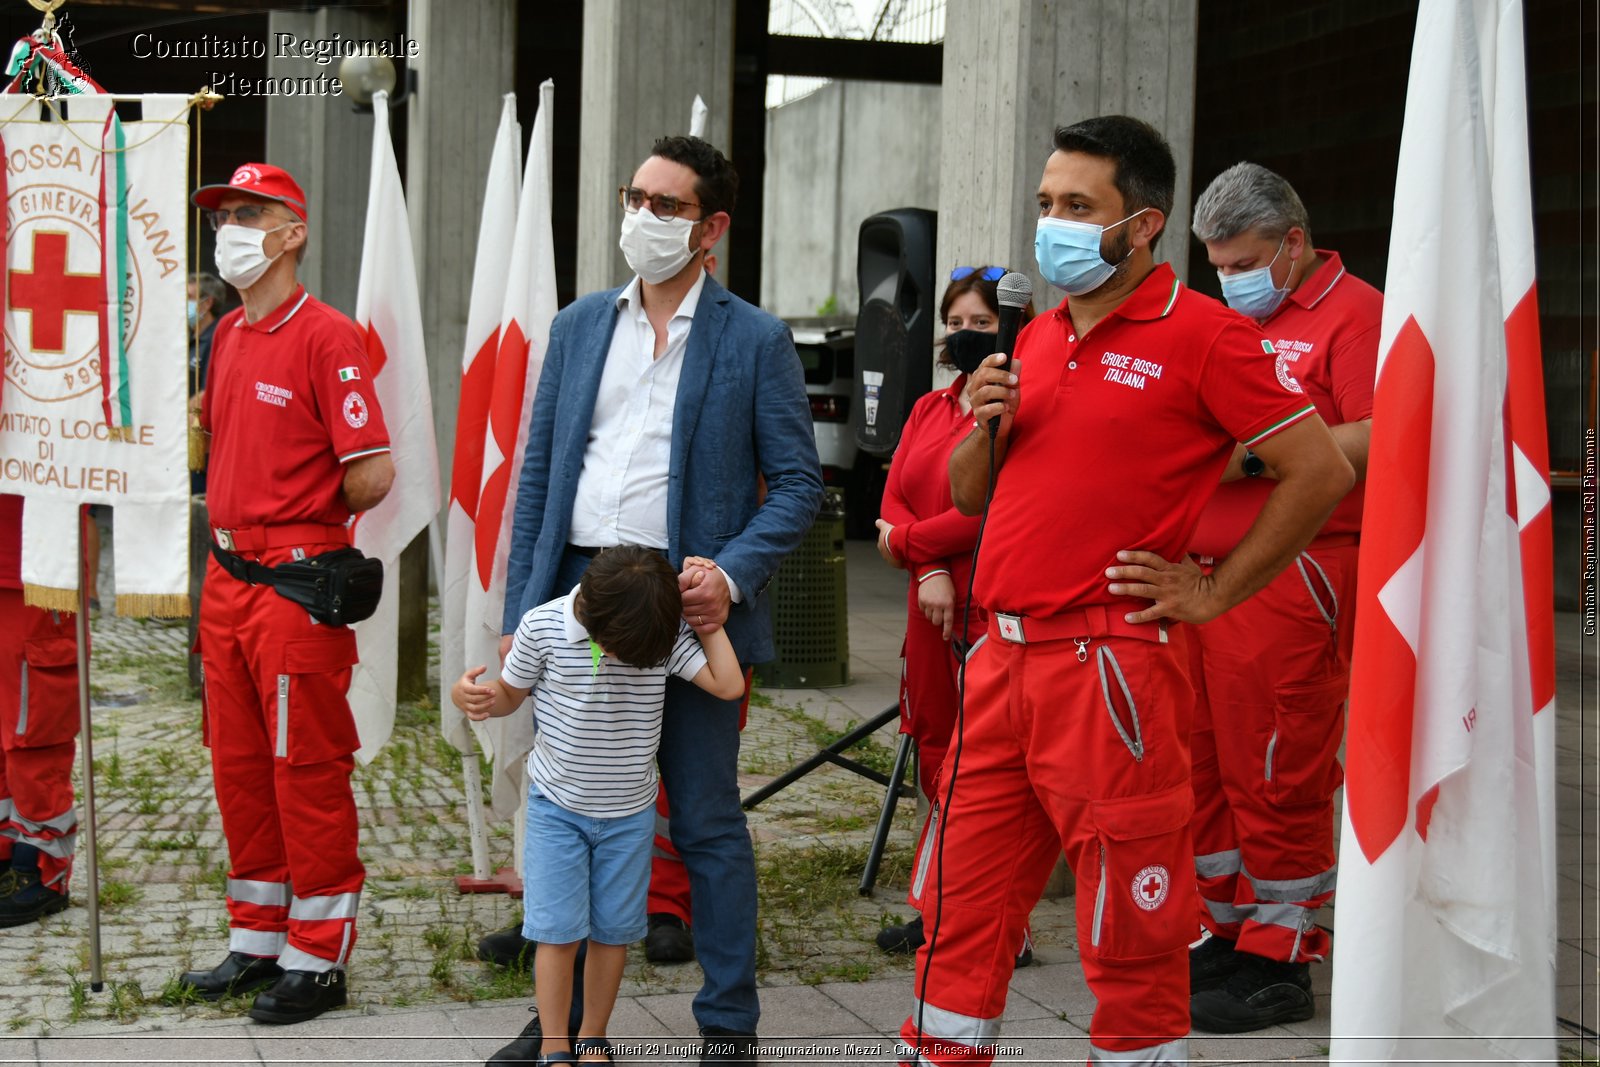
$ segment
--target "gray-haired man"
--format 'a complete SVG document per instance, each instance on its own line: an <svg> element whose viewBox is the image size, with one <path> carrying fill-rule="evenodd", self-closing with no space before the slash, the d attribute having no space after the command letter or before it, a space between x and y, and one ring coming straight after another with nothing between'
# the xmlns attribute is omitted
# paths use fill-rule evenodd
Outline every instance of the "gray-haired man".
<svg viewBox="0 0 1600 1067"><path fill-rule="evenodd" d="M1193 834L1204 924L1213 935L1191 954L1191 1017L1197 1030L1243 1032L1313 1016L1309 963L1326 959L1331 939L1315 922L1316 909L1332 897L1335 881L1332 795L1343 776L1336 757L1342 739L1363 493L1359 479L1296 562L1253 597L1212 621L1190 628L1188 645L1197 700L1192 736ZM1279 383L1308 395L1361 479L1366 467L1382 295L1344 269L1338 253L1313 248L1306 210L1288 181L1255 163L1239 163L1220 174L1196 201L1193 231L1205 245L1229 306L1258 321L1276 350ZM1201 521L1191 551L1207 570L1221 563L1252 524L1275 483L1273 470L1240 445Z"/></svg>

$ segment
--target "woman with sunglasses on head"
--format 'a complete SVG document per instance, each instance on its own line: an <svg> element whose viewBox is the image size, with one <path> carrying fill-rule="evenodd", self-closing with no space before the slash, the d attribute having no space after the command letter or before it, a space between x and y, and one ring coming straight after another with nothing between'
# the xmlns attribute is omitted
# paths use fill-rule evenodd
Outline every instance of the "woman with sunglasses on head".
<svg viewBox="0 0 1600 1067"><path fill-rule="evenodd" d="M918 785L924 794L933 798L956 725L958 668L968 646L987 630L987 616L980 605L966 603L979 518L960 514L952 503L948 469L949 455L972 429L971 406L965 390L967 376L993 351L999 324L997 285L1005 267L956 267L939 306L944 335L938 346L938 366L955 377L949 384L920 398L912 409L892 461L880 510L878 548L886 562L910 574L907 628L902 652L901 731L915 738L918 748ZM904 924L886 927L877 936L878 946L888 952L912 953L925 941L921 915ZM1016 966L1030 964L1032 953L1025 933ZM932 848L924 825L916 869L921 870L923 851ZM918 907L921 878L914 879L908 900ZM1023 323L1033 317L1031 305L1023 309Z"/></svg>

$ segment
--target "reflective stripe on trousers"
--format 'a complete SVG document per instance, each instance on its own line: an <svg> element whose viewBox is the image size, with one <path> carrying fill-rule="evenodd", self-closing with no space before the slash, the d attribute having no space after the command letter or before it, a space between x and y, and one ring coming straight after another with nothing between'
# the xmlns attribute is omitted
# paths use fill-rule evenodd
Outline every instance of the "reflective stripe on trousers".
<svg viewBox="0 0 1600 1067"><path fill-rule="evenodd" d="M1178 1039L1163 1044L1132 1050L1116 1051L1099 1048L1091 1043L1088 1062L1094 1064L1139 1065L1178 1064L1189 1064L1186 1039Z"/></svg>

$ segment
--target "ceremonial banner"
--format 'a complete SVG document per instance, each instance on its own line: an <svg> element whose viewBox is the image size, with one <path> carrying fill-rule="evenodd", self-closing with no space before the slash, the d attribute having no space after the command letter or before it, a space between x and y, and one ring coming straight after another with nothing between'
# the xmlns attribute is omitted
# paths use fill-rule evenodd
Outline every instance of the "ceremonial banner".
<svg viewBox="0 0 1600 1067"><path fill-rule="evenodd" d="M428 525L440 506L438 464L413 247L403 191L390 137L387 93L374 97L374 133L365 234L354 321L364 336L375 389L389 432L396 479L382 503L356 517L354 544L364 553L384 561L384 593L374 616L354 626L361 660L353 670L349 699L362 743L356 757L369 763L389 737L393 725L397 683L398 565L401 552Z"/></svg>
<svg viewBox="0 0 1600 1067"><path fill-rule="evenodd" d="M480 600L486 591L474 566L475 528L500 326L515 232L519 182L520 131L514 94L506 94L490 163L477 246L467 322L447 518L444 573L440 583L441 629L440 640L441 730L447 741L461 753L473 751L471 722L450 702L451 686L469 666L486 665L498 673L499 620L488 621L481 609L469 619L467 611L468 588L477 587Z"/></svg>
<svg viewBox="0 0 1600 1067"><path fill-rule="evenodd" d="M498 631L502 623L511 528L532 405L557 305L551 223L550 131L553 118L553 81L543 82L523 177L494 370L488 427L483 452L483 475L475 527L474 570L477 580L468 586L467 615ZM494 771L490 810L501 819L509 817L526 801L522 781L522 760L533 744L533 723L530 715L515 715L487 721L480 733L492 755ZM498 673L498 657L489 666Z"/></svg>
<svg viewBox="0 0 1600 1067"><path fill-rule="evenodd" d="M79 95L47 106L28 96L0 95L0 149L5 161L0 199L5 202L4 379L0 389L0 492L25 495L22 574L27 602L54 609L77 610L77 509L82 502L112 505L118 537L116 607L118 615L188 615L188 545L181 532L188 529L186 261L188 98L178 95L146 95L139 100L139 118L120 121L106 96Z"/></svg>
<svg viewBox="0 0 1600 1067"><path fill-rule="evenodd" d="M1334 948L1331 1062L1336 1063L1554 1062L1553 674L1549 492L1535 294L1522 21L1518 0L1427 0L1417 21L1398 173L1369 460L1346 761L1347 773Z"/></svg>

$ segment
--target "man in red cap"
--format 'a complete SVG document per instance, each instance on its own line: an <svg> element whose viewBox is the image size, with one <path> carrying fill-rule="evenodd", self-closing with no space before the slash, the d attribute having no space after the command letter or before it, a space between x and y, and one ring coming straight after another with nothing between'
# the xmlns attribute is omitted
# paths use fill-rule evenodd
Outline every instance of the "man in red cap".
<svg viewBox="0 0 1600 1067"><path fill-rule="evenodd" d="M219 563L219 551L269 567L349 546L351 516L381 502L394 479L388 439L361 333L347 318L309 295L296 279L307 238L305 193L286 171L268 164L246 163L223 185L202 186L193 196L217 230L217 273L240 291L243 305L218 321L200 421L210 436L208 503L214 546L201 600L198 646L203 670L204 727L231 864L228 880L229 954L218 966L181 977L207 1001L260 988L249 1015L262 1022L300 1022L346 1002L345 964L352 946L364 870L357 854L357 818L350 783L358 737L346 696L357 652L354 634L347 627L322 624L270 587L239 580Z"/></svg>

